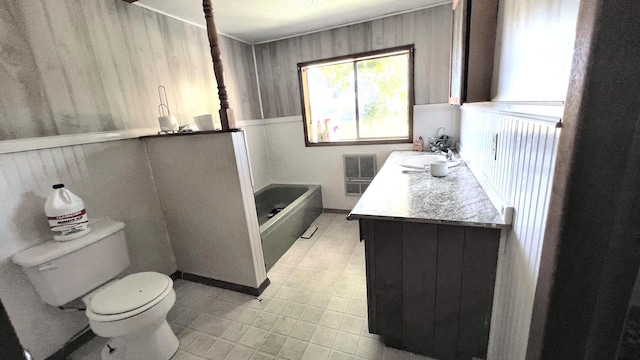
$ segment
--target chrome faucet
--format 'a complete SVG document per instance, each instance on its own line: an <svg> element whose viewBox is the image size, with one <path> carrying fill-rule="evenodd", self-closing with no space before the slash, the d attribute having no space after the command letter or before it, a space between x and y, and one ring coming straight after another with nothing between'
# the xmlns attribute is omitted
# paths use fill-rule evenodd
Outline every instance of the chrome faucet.
<svg viewBox="0 0 640 360"><path fill-rule="evenodd" d="M445 155L447 159L447 161L453 162L455 160L454 157L454 153L450 150L452 149L447 149L447 153Z"/></svg>
<svg viewBox="0 0 640 360"><path fill-rule="evenodd" d="M451 162L455 160L454 153L448 147L446 150L435 147L433 147L432 150L435 155L440 155L440 154L445 156L447 160Z"/></svg>

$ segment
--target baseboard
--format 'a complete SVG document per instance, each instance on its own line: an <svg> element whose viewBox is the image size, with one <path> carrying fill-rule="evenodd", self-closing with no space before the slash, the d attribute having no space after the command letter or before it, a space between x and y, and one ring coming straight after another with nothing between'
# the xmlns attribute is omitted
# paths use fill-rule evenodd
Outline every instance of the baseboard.
<svg viewBox="0 0 640 360"><path fill-rule="evenodd" d="M344 214L349 214L350 212L350 210L336 209L329 208L325 208L322 210L326 213Z"/></svg>
<svg viewBox="0 0 640 360"><path fill-rule="evenodd" d="M183 273L177 270L172 274L168 276L174 281L181 278Z"/></svg>
<svg viewBox="0 0 640 360"><path fill-rule="evenodd" d="M178 278L207 285L243 293L255 296L259 296L266 288L270 284L270 280L267 277L264 282L257 288L246 286L206 277L184 272L178 271L172 275L172 277L177 274Z"/></svg>
<svg viewBox="0 0 640 360"><path fill-rule="evenodd" d="M46 358L46 360L66 360L68 356L81 347L97 336L91 329L89 329L68 343L61 349L57 351L57 352Z"/></svg>

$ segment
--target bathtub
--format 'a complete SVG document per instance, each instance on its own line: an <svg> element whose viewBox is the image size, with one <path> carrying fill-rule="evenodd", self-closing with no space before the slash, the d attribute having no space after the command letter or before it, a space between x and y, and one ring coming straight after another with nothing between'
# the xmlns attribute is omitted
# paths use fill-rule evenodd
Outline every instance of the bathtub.
<svg viewBox="0 0 640 360"><path fill-rule="evenodd" d="M255 193L255 198L266 269L269 270L297 239L323 211L321 189L320 185L292 185L272 184Z"/></svg>

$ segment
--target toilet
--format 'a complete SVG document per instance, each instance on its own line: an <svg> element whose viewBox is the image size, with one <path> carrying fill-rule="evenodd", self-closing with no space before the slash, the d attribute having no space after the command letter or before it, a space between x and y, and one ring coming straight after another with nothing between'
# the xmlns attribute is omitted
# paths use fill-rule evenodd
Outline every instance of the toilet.
<svg viewBox="0 0 640 360"><path fill-rule="evenodd" d="M123 228L126 224L105 218L91 224L91 232L80 238L66 242L50 241L37 245L15 255L12 260L22 268L44 302L56 308L80 298L84 302L91 329L99 336L110 338L101 353L102 360L169 360L178 349L179 342L165 319L175 302L176 295L173 289L173 281L168 275L152 272L135 273L115 280L130 264Z"/></svg>

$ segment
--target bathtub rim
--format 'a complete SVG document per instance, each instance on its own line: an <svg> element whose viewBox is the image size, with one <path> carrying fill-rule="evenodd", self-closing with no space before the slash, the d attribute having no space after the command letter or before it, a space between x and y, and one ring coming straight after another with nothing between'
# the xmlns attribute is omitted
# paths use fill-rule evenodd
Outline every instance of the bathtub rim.
<svg viewBox="0 0 640 360"><path fill-rule="evenodd" d="M259 226L259 231L261 237L268 232L273 224L277 223L279 219L290 216L288 215L297 209L310 198L314 192L321 191L321 185L315 184L287 184L273 183L275 184L270 184L262 188L258 191L254 193L254 198L261 193L273 187L295 187L299 188L303 187L308 189L303 194L298 197L281 211L263 224Z"/></svg>

